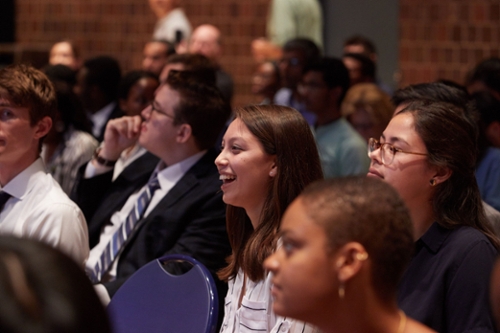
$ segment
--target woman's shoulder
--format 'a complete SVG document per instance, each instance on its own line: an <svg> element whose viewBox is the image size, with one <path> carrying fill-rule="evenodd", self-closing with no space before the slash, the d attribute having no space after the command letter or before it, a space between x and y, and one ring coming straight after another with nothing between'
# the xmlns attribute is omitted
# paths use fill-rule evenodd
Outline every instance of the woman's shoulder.
<svg viewBox="0 0 500 333"><path fill-rule="evenodd" d="M449 255L449 260L453 259L456 264L460 263L464 264L465 262L476 263L482 262L487 263L493 262L498 254L498 251L484 233L474 228L467 226L461 226L452 230L451 230L443 245L444 252L443 255Z"/></svg>

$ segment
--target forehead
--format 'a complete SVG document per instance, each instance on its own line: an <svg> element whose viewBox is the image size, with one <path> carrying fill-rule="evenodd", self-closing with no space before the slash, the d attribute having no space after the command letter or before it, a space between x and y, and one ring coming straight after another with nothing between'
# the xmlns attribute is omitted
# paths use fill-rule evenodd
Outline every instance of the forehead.
<svg viewBox="0 0 500 333"><path fill-rule="evenodd" d="M209 27L203 27L196 29L192 35L192 39L194 40L198 40L208 42L215 42L219 37L219 33L216 29Z"/></svg>
<svg viewBox="0 0 500 333"><path fill-rule="evenodd" d="M62 52L66 53L66 52L70 53L71 52L72 54L72 48L70 44L66 42L59 42L61 43L56 43L52 48L51 53L55 53Z"/></svg>
<svg viewBox="0 0 500 333"><path fill-rule="evenodd" d="M152 53L156 54L161 53L167 53L167 46L164 44L160 42L150 42L145 45L144 52L147 53Z"/></svg>
<svg viewBox="0 0 500 333"><path fill-rule="evenodd" d="M300 50L291 50L287 51L284 51L283 56L283 58L288 59L293 58L297 58L302 61L306 60L305 59L305 53Z"/></svg>
<svg viewBox="0 0 500 333"><path fill-rule="evenodd" d="M280 229L283 234L290 234L305 237L312 237L318 242L327 237L324 228L308 214L307 207L301 197L299 197L290 204L285 213L282 220Z"/></svg>
<svg viewBox="0 0 500 333"><path fill-rule="evenodd" d="M304 81L313 82L325 82L323 78L323 74L319 71L316 71L313 70L306 72L304 76Z"/></svg>
<svg viewBox="0 0 500 333"><path fill-rule="evenodd" d="M0 105L4 106L19 107L24 107L24 106L16 104L12 99L12 97L8 92L7 90L1 87L0 88Z"/></svg>
<svg viewBox="0 0 500 333"><path fill-rule="evenodd" d="M420 136L415 129L414 124L414 118L412 114L405 112L406 113L401 113L394 116L389 123L383 133L384 137L387 142L397 141L397 139L401 139L405 141L410 145L421 145L425 146Z"/></svg>
<svg viewBox="0 0 500 333"><path fill-rule="evenodd" d="M344 52L347 53L365 53L366 51L363 45L361 44L352 44L350 45L346 45L344 48Z"/></svg>
<svg viewBox="0 0 500 333"><path fill-rule="evenodd" d="M239 118L235 118L230 124L226 132L225 138L229 138L233 136L252 137L256 139L257 139L250 131L244 122Z"/></svg>
<svg viewBox="0 0 500 333"><path fill-rule="evenodd" d="M173 108L176 107L179 102L180 98L180 96L179 92L173 89L167 84L162 84L157 90L155 96L155 101L163 106L167 106L167 105Z"/></svg>

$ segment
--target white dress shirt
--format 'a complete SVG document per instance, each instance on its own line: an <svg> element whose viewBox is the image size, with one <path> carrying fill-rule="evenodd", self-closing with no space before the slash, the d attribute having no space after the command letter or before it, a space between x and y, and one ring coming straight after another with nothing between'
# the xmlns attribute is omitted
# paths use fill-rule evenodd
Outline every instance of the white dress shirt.
<svg viewBox="0 0 500 333"><path fill-rule="evenodd" d="M41 241L61 250L70 256L83 267L89 253L89 246L87 226L84 216L76 204L70 200L50 174L46 173L43 161L39 157L36 161L6 184L1 190L11 195L0 214L0 234L17 236Z"/></svg>

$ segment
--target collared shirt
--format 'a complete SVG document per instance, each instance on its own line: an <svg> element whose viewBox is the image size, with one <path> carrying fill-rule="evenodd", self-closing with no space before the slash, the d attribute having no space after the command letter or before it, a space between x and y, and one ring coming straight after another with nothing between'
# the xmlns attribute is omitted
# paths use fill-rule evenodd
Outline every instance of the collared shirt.
<svg viewBox="0 0 500 333"><path fill-rule="evenodd" d="M99 137L108 119L116 105L116 102L111 102L101 109L96 112L92 114L92 113L87 112L87 114L93 125L92 128L92 133L95 137Z"/></svg>
<svg viewBox="0 0 500 333"><path fill-rule="evenodd" d="M367 143L352 127L343 117L333 122L313 129L312 130L316 140L323 170L325 178L331 178L352 175L363 175L367 173L370 165L370 160L367 154Z"/></svg>
<svg viewBox="0 0 500 333"><path fill-rule="evenodd" d="M88 236L87 225L83 214L76 204L69 199L51 175L46 174L44 164L40 158L20 173L1 189L12 196L8 201L0 214L0 234L29 238L44 242L66 253L83 266L89 254Z"/></svg>
<svg viewBox="0 0 500 333"><path fill-rule="evenodd" d="M269 272L265 279L258 282L254 282L246 277L241 269L240 269L236 277L228 281L228 292L225 301L225 305L224 318L220 333L253 332L265 332L276 333L280 332L297 333L307 333L320 332L315 328L302 322L289 318L280 317L275 314L272 309L271 282L272 276ZM238 306L240 295L243 289L243 285L245 285L245 293L240 306Z"/></svg>
<svg viewBox="0 0 500 333"><path fill-rule="evenodd" d="M493 321L489 307L489 297L488 293L490 274L498 252L483 233L470 227L462 226L452 230L446 229L440 226L435 222L428 230L416 243L416 252L400 283L398 300L400 308L410 317L442 333L472 332L476 333L487 332L495 332Z"/></svg>
<svg viewBox="0 0 500 333"><path fill-rule="evenodd" d="M148 151L142 147L137 143L137 144L133 146L130 150L123 151L116 163L113 170L113 175L112 180L114 181L126 167L141 156L145 154Z"/></svg>

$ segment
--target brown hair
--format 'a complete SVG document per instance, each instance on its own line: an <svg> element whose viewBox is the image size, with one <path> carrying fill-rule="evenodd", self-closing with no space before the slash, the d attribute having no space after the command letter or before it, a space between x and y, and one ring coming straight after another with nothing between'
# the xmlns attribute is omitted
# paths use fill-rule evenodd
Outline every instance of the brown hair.
<svg viewBox="0 0 500 333"><path fill-rule="evenodd" d="M300 197L304 205L307 215L314 221L324 228L328 242L328 252L332 252L349 242L358 242L365 248L372 264L371 279L373 290L383 300L387 302L394 302L397 288L402 275L411 259L414 247L412 222L408 210L403 201L394 189L388 184L378 179L366 177L347 177L315 182L306 188Z"/></svg>
<svg viewBox="0 0 500 333"><path fill-rule="evenodd" d="M44 116L48 116L53 119L57 109L55 91L52 84L45 74L35 68L21 64L16 64L0 69L0 88L6 90L8 99L17 106L29 108L30 122L31 126L36 125Z"/></svg>
<svg viewBox="0 0 500 333"><path fill-rule="evenodd" d="M359 108L366 110L372 119L374 124L380 125L384 128L386 127L392 117L394 109L389 96L376 85L372 83L360 83L353 86L348 90L341 107L341 112L343 116L348 117L352 114Z"/></svg>
<svg viewBox="0 0 500 333"><path fill-rule="evenodd" d="M478 132L476 124L466 115L467 110L454 105L442 102L419 101L410 103L407 107L398 113L409 113L413 116L415 129L423 141L428 152L428 162L432 165L448 168L452 171L450 178L437 186L432 202L433 208L438 224L445 228L452 229L462 225L472 227L482 232L496 248L500 249L500 241L495 234L491 226L486 219L480 194L475 176L476 161L478 153L477 142Z"/></svg>
<svg viewBox="0 0 500 333"><path fill-rule="evenodd" d="M59 251L47 245L37 241L9 236L0 236L0 296L2 300L0 307L0 331L14 333L29 332L48 333L52 332L65 333L83 333L87 332L100 333L107 333L111 332L109 321L105 310L88 278L80 267L70 258Z"/></svg>
<svg viewBox="0 0 500 333"><path fill-rule="evenodd" d="M254 136L259 140L267 154L276 156L277 175L270 181L269 188L260 217L261 224L253 231L251 223L243 208L228 205L226 214L228 235L232 248L232 254L228 259L229 265L220 271L218 275L224 281L236 276L240 267L251 280L256 281L263 280L265 273L262 265L265 259L275 250L277 233L282 215L287 207L300 193L304 187L313 181L323 178L319 157L314 138L308 124L298 111L289 107L272 105L254 105L241 108L235 111L236 118L240 119Z"/></svg>
<svg viewBox="0 0 500 333"><path fill-rule="evenodd" d="M174 125L186 123L191 126L193 136L198 147L201 150L207 149L213 147L231 113L231 109L229 105L223 98L221 93L215 86L205 82L204 73L196 71L171 71L166 81L168 86L179 93L180 97L180 101L174 109L175 114L174 121Z"/></svg>

